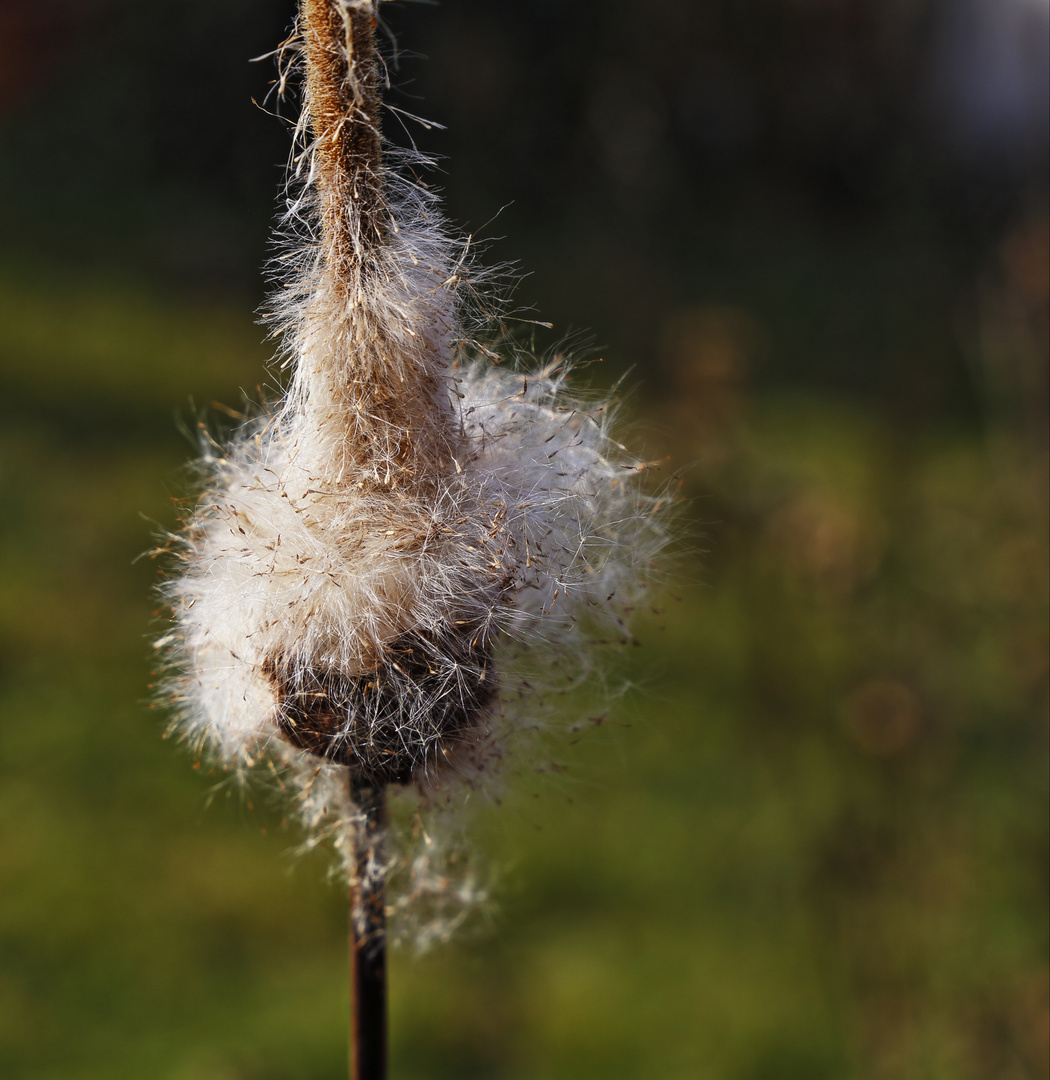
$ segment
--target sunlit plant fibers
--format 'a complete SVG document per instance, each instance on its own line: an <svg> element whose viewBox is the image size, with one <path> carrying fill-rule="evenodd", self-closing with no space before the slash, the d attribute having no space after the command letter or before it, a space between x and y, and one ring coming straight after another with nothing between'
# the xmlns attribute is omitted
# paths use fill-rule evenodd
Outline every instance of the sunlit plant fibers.
<svg viewBox="0 0 1050 1080"><path fill-rule="evenodd" d="M237 770L268 760L286 777L312 834L336 833L353 893L360 955L377 955L382 944L385 882L396 849L404 876L399 902L420 911L421 936L442 933L477 893L470 881L446 872L439 827L419 828L416 846L386 843L383 794L388 786L415 790L424 809L455 801L457 792L485 786L517 730L530 726L531 687L542 686L552 656L569 657L579 670L598 625L620 627L659 542L659 502L641 490L641 466L611 436L609 402L583 406L565 387L565 365L556 362L529 373L499 364L498 346L476 347L466 304L476 288L463 248L444 228L432 194L411 177L412 157L399 151L400 169L391 166L379 126L385 68L376 47L377 4L364 0L303 0L294 34L282 47L283 79L299 68L305 84L278 289L269 313L291 379L281 399L262 406L225 446L207 442L202 463L206 488L178 541L181 565L165 587L174 625L161 641L173 671L169 684L182 735ZM435 898L447 921L433 919Z"/></svg>

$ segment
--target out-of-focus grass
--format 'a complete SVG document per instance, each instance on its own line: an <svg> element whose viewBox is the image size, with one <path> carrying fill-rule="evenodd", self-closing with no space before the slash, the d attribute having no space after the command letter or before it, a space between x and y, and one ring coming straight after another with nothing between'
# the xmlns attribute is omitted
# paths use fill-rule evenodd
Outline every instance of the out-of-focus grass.
<svg viewBox="0 0 1050 1080"><path fill-rule="evenodd" d="M1045 1074L1048 1004L1046 896L1047 518L1037 470L1014 437L897 430L835 402L786 398L756 402L713 425L690 423L679 400L660 420L678 460L693 460L700 554L684 561L681 584L639 619L640 644L615 663L636 688L603 721L546 747L565 770L521 786L476 820L476 845L502 878L487 924L422 958L397 952L391 972L393 1075L404 1080L627 1080L773 1080L1034 1078ZM0 274L0 362L4 370L0 630L0 878L0 1075L38 1080L332 1080L345 1074L345 901L320 855L292 859L297 833L260 789L240 790L162 736L166 718L149 707L152 562L134 558L152 545L150 519L170 527L188 447L176 433L172 406L188 396L238 405L238 388L260 381L261 331L237 315L176 308L123 287L19 282Z"/></svg>

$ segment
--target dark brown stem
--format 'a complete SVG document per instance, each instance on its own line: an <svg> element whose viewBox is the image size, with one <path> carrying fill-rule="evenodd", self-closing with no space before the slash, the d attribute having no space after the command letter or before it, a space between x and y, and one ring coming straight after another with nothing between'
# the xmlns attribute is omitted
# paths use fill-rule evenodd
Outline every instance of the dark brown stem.
<svg viewBox="0 0 1050 1080"><path fill-rule="evenodd" d="M384 786L361 780L348 769L349 794L359 816L359 823L354 833L353 872L350 909L351 940L350 945L351 1022L350 1080L387 1080L387 1000L386 977L385 866L386 799Z"/></svg>
<svg viewBox="0 0 1050 1080"><path fill-rule="evenodd" d="M314 182L320 198L321 220L330 260L335 260L337 272L348 272L382 244L386 233L380 126L379 63L375 38L377 0L355 3L351 0L301 0L301 24L306 63L306 98L314 140Z"/></svg>

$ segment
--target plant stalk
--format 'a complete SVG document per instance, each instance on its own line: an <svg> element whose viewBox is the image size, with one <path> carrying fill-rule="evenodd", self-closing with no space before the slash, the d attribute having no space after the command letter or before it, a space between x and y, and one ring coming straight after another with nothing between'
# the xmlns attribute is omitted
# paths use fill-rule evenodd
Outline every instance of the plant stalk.
<svg viewBox="0 0 1050 1080"><path fill-rule="evenodd" d="M386 799L384 786L361 779L348 769L349 794L360 816L354 836L354 862L350 901L350 959L351 1013L350 1080L387 1080L387 993L386 980L385 865Z"/></svg>

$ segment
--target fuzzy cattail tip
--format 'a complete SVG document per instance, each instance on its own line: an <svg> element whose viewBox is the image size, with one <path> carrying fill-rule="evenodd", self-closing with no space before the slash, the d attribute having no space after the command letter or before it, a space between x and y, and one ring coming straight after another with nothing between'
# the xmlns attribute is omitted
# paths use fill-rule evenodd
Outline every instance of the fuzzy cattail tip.
<svg viewBox="0 0 1050 1080"><path fill-rule="evenodd" d="M206 454L207 486L182 538L180 571L165 587L175 627L164 639L174 673L170 683L183 731L232 766L249 766L266 755L296 780L308 825L354 829L345 780L359 787L414 784L429 797L455 779L472 785L491 773L535 702L522 688L566 664L580 675L596 623L622 626L660 540L658 503L643 491L636 464L610 435L608 402L588 410L567 391L561 364L523 375L489 362L496 346L471 359L455 279L463 277L459 247L449 239L431 196L399 178L381 158L374 4L358 0L303 0L299 23L305 78L306 189L290 214L309 228L293 245L295 273L272 304L293 375L281 401L261 408L223 450ZM434 834L426 834L427 855L407 858L416 892L455 887L429 868Z"/></svg>

